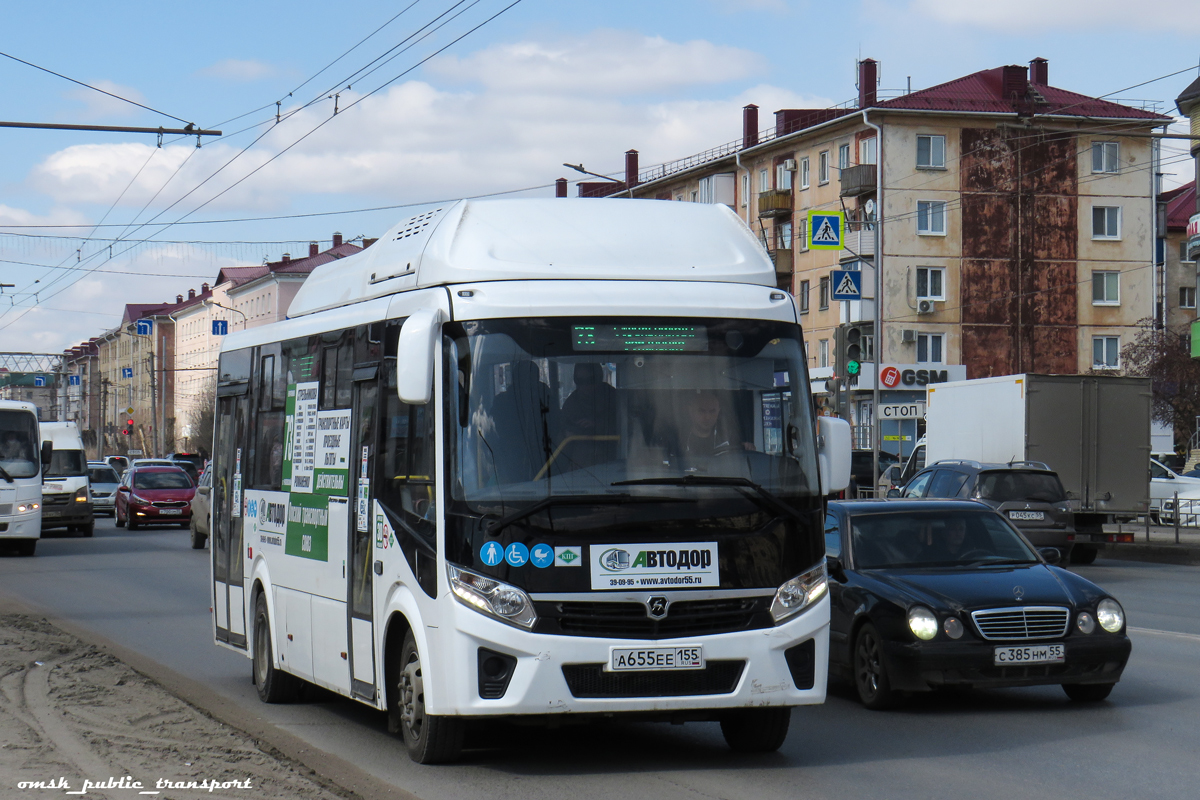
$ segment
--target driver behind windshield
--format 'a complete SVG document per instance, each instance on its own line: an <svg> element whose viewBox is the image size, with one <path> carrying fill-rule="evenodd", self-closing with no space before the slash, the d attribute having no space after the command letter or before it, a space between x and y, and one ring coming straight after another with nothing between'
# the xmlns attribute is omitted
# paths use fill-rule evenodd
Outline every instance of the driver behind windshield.
<svg viewBox="0 0 1200 800"><path fill-rule="evenodd" d="M714 391L697 390L684 396L683 413L676 432L676 439L667 446L672 456L711 456L734 449L754 450L753 443L745 442L734 445L735 437L730 434L722 417L723 408L719 395Z"/></svg>
<svg viewBox="0 0 1200 800"><path fill-rule="evenodd" d="M31 461L26 444L16 432L9 430L4 433L3 441L0 445L0 460L9 461Z"/></svg>

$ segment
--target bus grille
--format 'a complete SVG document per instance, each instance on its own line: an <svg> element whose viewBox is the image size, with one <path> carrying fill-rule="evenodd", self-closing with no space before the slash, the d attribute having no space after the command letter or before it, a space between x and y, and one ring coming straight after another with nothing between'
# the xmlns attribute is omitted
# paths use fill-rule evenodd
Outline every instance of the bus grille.
<svg viewBox="0 0 1200 800"><path fill-rule="evenodd" d="M645 604L630 602L542 602L536 604L539 617L539 632L581 636L650 639L663 639L733 632L771 627L772 623L768 609L769 598L756 597L685 601L670 603L666 617L657 620L649 617Z"/></svg>
<svg viewBox="0 0 1200 800"><path fill-rule="evenodd" d="M12 504L0 504L0 516L7 516L12 514Z"/></svg>
<svg viewBox="0 0 1200 800"><path fill-rule="evenodd" d="M604 672L604 664L582 664L564 665L562 669L571 694L577 698L606 698L667 697L728 694L735 690L746 663L740 660L709 661L704 669L624 672Z"/></svg>
<svg viewBox="0 0 1200 800"><path fill-rule="evenodd" d="M1059 607L1017 607L1015 608L992 609L973 612L972 617L983 638L991 640L1013 640L1058 638L1065 635L1069 619L1069 612L1067 608Z"/></svg>

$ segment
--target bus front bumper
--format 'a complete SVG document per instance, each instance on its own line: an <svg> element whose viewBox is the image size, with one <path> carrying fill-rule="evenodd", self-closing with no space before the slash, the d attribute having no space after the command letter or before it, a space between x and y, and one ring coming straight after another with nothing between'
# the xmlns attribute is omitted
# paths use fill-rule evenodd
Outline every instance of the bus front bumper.
<svg viewBox="0 0 1200 800"><path fill-rule="evenodd" d="M825 700L828 657L829 600L827 595L810 608L773 628L673 639L616 639L539 634L510 626L455 603L452 624L426 631L446 656L443 664L434 666L435 686L427 699L429 713L482 716L638 713L664 717L713 718L723 709L820 704ZM609 671L612 648L670 648L702 644L706 668L698 670ZM508 679L495 680L496 668L508 664Z"/></svg>
<svg viewBox="0 0 1200 800"><path fill-rule="evenodd" d="M19 514L0 518L0 538L7 539L36 539L40 538L42 526L40 512L36 511L31 513Z"/></svg>

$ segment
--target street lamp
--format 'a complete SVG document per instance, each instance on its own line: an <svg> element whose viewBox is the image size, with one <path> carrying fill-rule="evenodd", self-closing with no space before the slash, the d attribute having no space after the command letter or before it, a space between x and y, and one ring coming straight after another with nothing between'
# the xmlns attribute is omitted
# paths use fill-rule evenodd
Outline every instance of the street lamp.
<svg viewBox="0 0 1200 800"><path fill-rule="evenodd" d="M243 330L245 330L247 326L247 315L237 309L223 305L210 298L204 300L204 304L218 307L240 314L243 318Z"/></svg>

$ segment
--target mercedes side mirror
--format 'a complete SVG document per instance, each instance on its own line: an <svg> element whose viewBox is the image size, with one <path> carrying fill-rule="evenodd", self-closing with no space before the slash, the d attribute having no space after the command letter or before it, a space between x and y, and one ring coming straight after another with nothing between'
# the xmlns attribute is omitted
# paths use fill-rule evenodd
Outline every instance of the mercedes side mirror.
<svg viewBox="0 0 1200 800"><path fill-rule="evenodd" d="M886 496L887 499L892 499L901 498L902 496L901 490L896 488L888 489Z"/></svg>
<svg viewBox="0 0 1200 800"><path fill-rule="evenodd" d="M1061 551L1055 547L1046 547L1037 549L1039 554L1048 564L1054 565L1060 563L1062 559Z"/></svg>
<svg viewBox="0 0 1200 800"><path fill-rule="evenodd" d="M836 580L841 583L845 583L847 580L843 565L838 556L827 556L826 563L827 573Z"/></svg>

